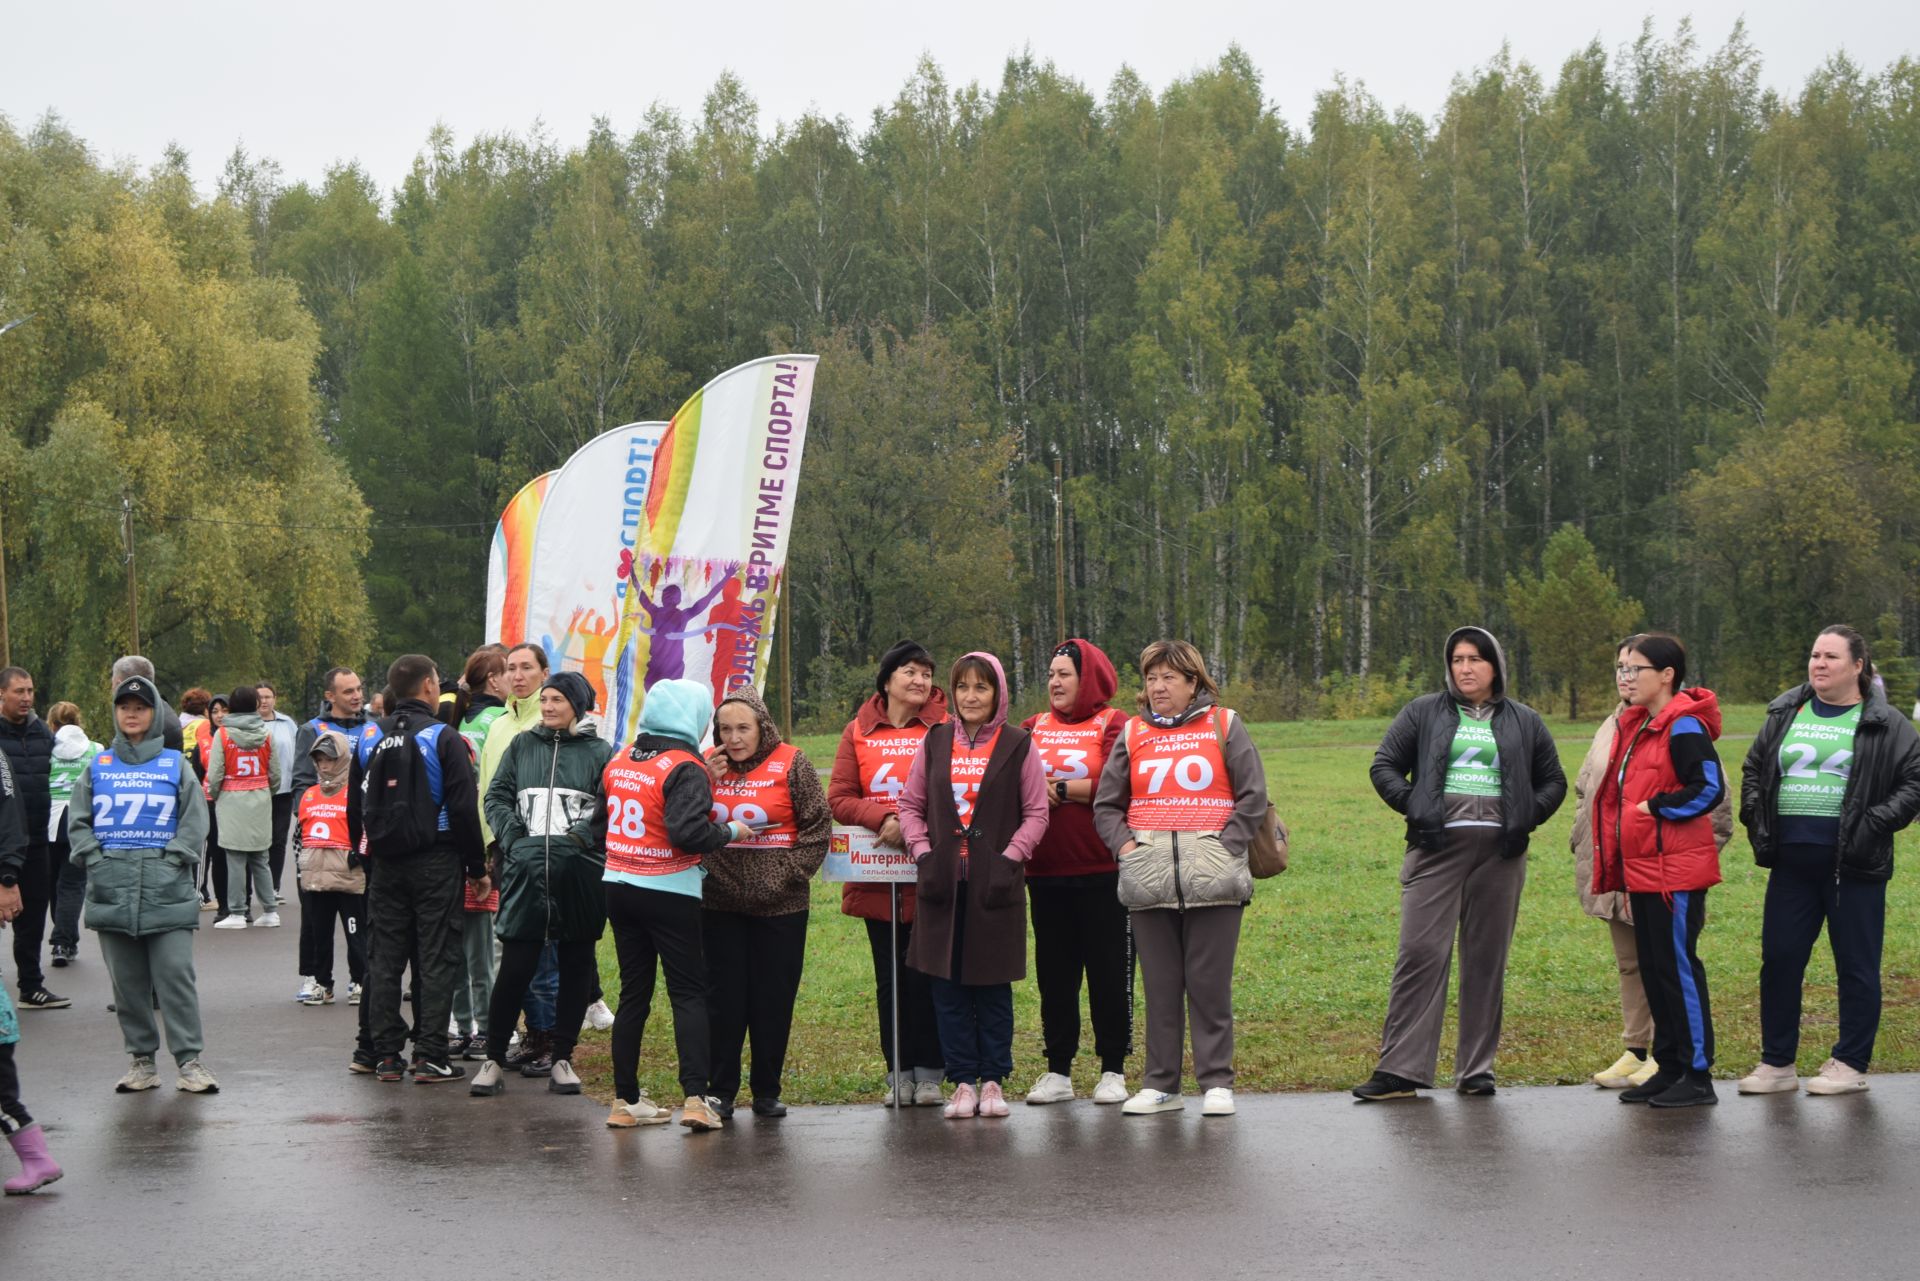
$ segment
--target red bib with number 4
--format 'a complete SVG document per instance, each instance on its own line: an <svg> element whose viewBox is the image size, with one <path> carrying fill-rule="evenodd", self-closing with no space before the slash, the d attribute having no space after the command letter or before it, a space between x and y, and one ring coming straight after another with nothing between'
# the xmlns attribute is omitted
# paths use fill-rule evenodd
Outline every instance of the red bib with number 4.
<svg viewBox="0 0 1920 1281"><path fill-rule="evenodd" d="M740 822L753 830L753 837L733 844L732 848L792 848L797 841L797 827L788 774L797 749L783 742L752 770L742 774L728 773L713 785L715 804L711 814L715 823Z"/></svg>
<svg viewBox="0 0 1920 1281"><path fill-rule="evenodd" d="M905 727L879 726L871 733L860 737L854 744L864 799L880 801L897 810L900 795L904 791L913 760L918 753L927 728L915 722Z"/></svg>
<svg viewBox="0 0 1920 1281"><path fill-rule="evenodd" d="M1131 800L1128 811L1128 826L1136 831L1222 831L1233 816L1236 792L1227 770L1216 724L1219 708L1210 708L1204 715L1175 728L1160 728L1137 716L1130 721L1125 732L1131 776Z"/></svg>
<svg viewBox="0 0 1920 1281"><path fill-rule="evenodd" d="M674 849L665 830L664 785L669 775L681 765L691 764L705 771L699 756L675 748L643 762L636 762L625 752L615 756L603 773L607 804L607 871L642 876L667 875L692 868L701 862L701 856Z"/></svg>

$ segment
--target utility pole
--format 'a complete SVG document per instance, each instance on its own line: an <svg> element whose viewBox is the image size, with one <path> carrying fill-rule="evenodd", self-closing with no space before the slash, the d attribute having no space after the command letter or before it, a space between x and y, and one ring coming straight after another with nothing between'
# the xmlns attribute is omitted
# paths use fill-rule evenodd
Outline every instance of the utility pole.
<svg viewBox="0 0 1920 1281"><path fill-rule="evenodd" d="M123 490L123 534L127 580L129 643L129 653L140 653L140 641L137 610L137 594L133 506L130 495Z"/></svg>
<svg viewBox="0 0 1920 1281"><path fill-rule="evenodd" d="M1064 545L1062 481L1062 461L1057 451L1054 460L1053 490L1056 618L1058 635L1057 644L1064 644L1068 635L1065 598Z"/></svg>

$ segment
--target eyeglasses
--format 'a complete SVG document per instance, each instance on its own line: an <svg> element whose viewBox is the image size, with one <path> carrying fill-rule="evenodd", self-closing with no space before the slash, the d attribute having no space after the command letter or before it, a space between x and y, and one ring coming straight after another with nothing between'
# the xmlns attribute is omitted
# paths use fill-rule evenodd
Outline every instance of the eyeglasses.
<svg viewBox="0 0 1920 1281"><path fill-rule="evenodd" d="M1615 666L1614 670L1617 679L1637 679L1638 673L1659 670L1650 665L1619 664Z"/></svg>

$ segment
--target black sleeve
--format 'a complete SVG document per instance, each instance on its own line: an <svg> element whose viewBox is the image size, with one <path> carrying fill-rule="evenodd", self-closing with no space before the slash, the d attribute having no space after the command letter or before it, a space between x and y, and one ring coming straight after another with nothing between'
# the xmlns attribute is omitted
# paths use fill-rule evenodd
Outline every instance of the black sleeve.
<svg viewBox="0 0 1920 1281"><path fill-rule="evenodd" d="M1375 753L1370 772L1371 780L1377 793L1394 811L1406 815L1413 787L1409 780L1416 767L1420 736L1419 717L1415 709L1421 704L1419 699L1405 708L1394 718Z"/></svg>
<svg viewBox="0 0 1920 1281"><path fill-rule="evenodd" d="M1711 811L1725 792L1724 775L1710 736L1696 718L1683 715L1672 724L1668 736L1670 758L1677 777L1683 784L1679 790L1657 794L1648 800L1649 808L1660 818L1667 821L1683 821L1696 818Z"/></svg>
<svg viewBox="0 0 1920 1281"><path fill-rule="evenodd" d="M1531 764L1535 800L1537 809L1534 819L1535 828L1545 823L1558 809L1564 801L1568 788L1568 783L1560 760L1557 744L1543 719L1534 715L1535 738Z"/></svg>
<svg viewBox="0 0 1920 1281"><path fill-rule="evenodd" d="M437 745L443 780L442 802L448 814L450 836L469 879L476 879L486 873L485 841L480 824L477 786L471 754L462 736L457 731L440 733Z"/></svg>
<svg viewBox="0 0 1920 1281"><path fill-rule="evenodd" d="M311 752L318 738L318 732L308 724L303 723L297 728L291 778L291 788L294 795L298 796L318 781L317 768L313 762ZM354 745L349 738L350 747Z"/></svg>
<svg viewBox="0 0 1920 1281"><path fill-rule="evenodd" d="M1875 831L1889 837L1912 823L1920 814L1920 735L1910 720L1896 712L1891 726L1889 747L1892 757L1892 789L1886 797L1869 809L1865 817Z"/></svg>
<svg viewBox="0 0 1920 1281"><path fill-rule="evenodd" d="M0 872L12 873L16 878L24 872L28 846L26 840L23 811L24 805L16 787L10 763L0 753Z"/></svg>
<svg viewBox="0 0 1920 1281"><path fill-rule="evenodd" d="M357 745L350 745L350 764L346 802L347 819L350 853L359 854L362 849L364 822L362 803L365 775Z"/></svg>
<svg viewBox="0 0 1920 1281"><path fill-rule="evenodd" d="M713 803L710 778L704 766L689 762L674 769L669 775L664 786L667 832L670 842L678 850L703 855L725 846L733 839L728 826L713 822L711 816Z"/></svg>

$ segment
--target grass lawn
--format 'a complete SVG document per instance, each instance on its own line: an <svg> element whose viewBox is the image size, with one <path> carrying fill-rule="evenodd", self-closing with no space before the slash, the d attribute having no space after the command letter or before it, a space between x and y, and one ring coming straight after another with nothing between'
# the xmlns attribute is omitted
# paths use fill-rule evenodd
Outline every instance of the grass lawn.
<svg viewBox="0 0 1920 1281"><path fill-rule="evenodd" d="M1403 825L1374 795L1366 772L1385 721L1261 723L1251 727L1266 764L1271 792L1292 832L1293 867L1280 878L1259 883L1243 929L1235 983L1238 1087L1252 1091L1350 1087L1371 1072L1395 956ZM1616 973L1605 925L1579 911L1569 841L1572 797L1536 837L1507 979L1504 1035L1497 1069L1502 1083L1580 1083L1620 1052ZM878 1098L884 1067L878 1043L870 958L862 923L839 914L839 886L815 884L806 964L788 1059L785 1097L792 1102L843 1102ZM1721 857L1726 882L1714 889L1700 951L1709 971L1721 1076L1739 1076L1757 1061L1759 934L1764 880L1740 833ZM1874 1067L1887 1071L1920 1069L1920 968L1916 968L1917 908L1906 876L1896 876L1889 893L1883 1018ZM1823 942L1809 970L1800 1067L1809 1075L1826 1057L1836 1026L1833 968ZM642 1054L641 1080L656 1100L677 1100L670 1013L663 982L656 991ZM1022 1092L1043 1069L1036 988L1031 980L1016 986L1015 1090ZM1728 708L1720 754L1736 786L1740 765L1764 709L1754 705ZM611 1097L605 1032L589 1034L577 1057L590 1091ZM1595 722L1550 721L1570 779L1591 740ZM1090 1024L1083 1019L1083 1048L1074 1077L1084 1095L1097 1075ZM610 1005L619 989L610 933L600 944L600 966ZM834 737L807 737L799 745L823 771L833 761ZM1136 1054L1129 1064L1129 1080L1137 1087L1145 1005L1136 997ZM1450 1015L1439 1072L1449 1080L1453 1030ZM1899 836L1900 863L1914 856L1914 837Z"/></svg>

